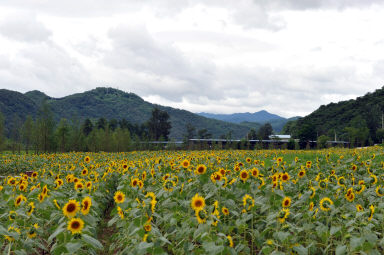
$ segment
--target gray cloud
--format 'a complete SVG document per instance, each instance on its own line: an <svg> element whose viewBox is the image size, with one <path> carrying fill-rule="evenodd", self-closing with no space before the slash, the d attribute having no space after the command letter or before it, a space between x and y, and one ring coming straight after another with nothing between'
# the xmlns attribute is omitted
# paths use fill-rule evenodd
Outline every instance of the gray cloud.
<svg viewBox="0 0 384 255"><path fill-rule="evenodd" d="M43 23L42 23L37 20L35 15L28 13L20 12L17 16L13 15L5 18L3 22L0 25L0 34L11 39L23 42L40 42L48 40L51 35L51 31L46 28Z"/></svg>
<svg viewBox="0 0 384 255"><path fill-rule="evenodd" d="M179 50L171 45L165 44L158 41L151 37L145 27L136 27L121 25L109 31L109 36L112 41L113 50L105 54L103 62L106 66L117 69L122 76L125 72L134 71L144 74L155 83L151 83L139 89L146 94L161 93L165 98L181 99L185 94L198 93L202 87L210 88L214 77L215 67L211 62L193 61L184 56Z"/></svg>

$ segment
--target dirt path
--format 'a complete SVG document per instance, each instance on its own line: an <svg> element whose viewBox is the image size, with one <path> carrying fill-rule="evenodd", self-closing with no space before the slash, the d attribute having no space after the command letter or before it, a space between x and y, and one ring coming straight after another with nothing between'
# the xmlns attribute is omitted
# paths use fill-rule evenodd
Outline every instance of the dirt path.
<svg viewBox="0 0 384 255"><path fill-rule="evenodd" d="M111 212L113 208L113 202L109 203L104 213L104 217L102 221L100 222L97 239L103 244L104 248L104 249L98 252L99 255L116 254L116 251L110 251L110 246L113 242L112 237L117 231L115 225L108 227L108 222L112 219Z"/></svg>

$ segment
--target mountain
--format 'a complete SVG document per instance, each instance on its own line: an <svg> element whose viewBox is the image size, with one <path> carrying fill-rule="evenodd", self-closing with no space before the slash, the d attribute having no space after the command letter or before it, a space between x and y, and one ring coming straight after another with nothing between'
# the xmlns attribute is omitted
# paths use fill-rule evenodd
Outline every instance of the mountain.
<svg viewBox="0 0 384 255"><path fill-rule="evenodd" d="M145 122L150 118L152 110L155 107L168 112L172 126L170 138L181 139L186 131L186 127L187 123L191 123L197 130L206 128L215 138L225 135L232 131L232 138L244 138L249 131L249 127L241 125L208 118L184 110L153 104L145 101L141 98L133 93L127 93L116 89L108 88L97 88L92 90L67 96L60 98L52 98L39 91L31 91L24 94L19 92L2 89L0 91L0 111L4 114L8 130L10 130L14 116L23 120L29 115L36 117L42 102L45 100L50 107L57 122L62 118L70 120L75 117L81 120L88 118L95 120L102 117L109 119L126 119L130 122L140 124Z"/></svg>
<svg viewBox="0 0 384 255"><path fill-rule="evenodd" d="M252 113L247 112L245 113L223 114L219 114L205 113L203 112L198 114L205 117L210 118L216 119L233 123L237 123L241 125L256 129L257 130L262 124L269 123L272 125L273 130L277 133L281 132L285 124L289 121L294 120L300 117L295 117L287 119L282 117L275 114L272 114L264 110L258 112Z"/></svg>
<svg viewBox="0 0 384 255"><path fill-rule="evenodd" d="M198 114L205 117L210 118L221 120L234 123L249 122L255 122L263 124L272 120L280 120L284 119L284 118L274 114L268 113L267 111L263 110L258 112L252 113L247 112L245 113L222 114L218 114L206 113L203 112Z"/></svg>
<svg viewBox="0 0 384 255"><path fill-rule="evenodd" d="M367 93L366 95L349 100L320 106L317 110L295 122L288 123L284 130L292 134L297 137L315 138L321 135L327 135L333 138L336 132L338 139L349 140L357 139L352 143L359 144L366 144L374 142L381 142L381 138L377 136L377 130L381 128L382 124L382 118L384 110L384 87L376 90L372 93Z"/></svg>

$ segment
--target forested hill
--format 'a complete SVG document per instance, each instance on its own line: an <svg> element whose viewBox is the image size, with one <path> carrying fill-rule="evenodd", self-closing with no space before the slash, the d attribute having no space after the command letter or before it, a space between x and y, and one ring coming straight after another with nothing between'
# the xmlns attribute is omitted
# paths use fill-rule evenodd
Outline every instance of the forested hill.
<svg viewBox="0 0 384 255"><path fill-rule="evenodd" d="M333 139L336 132L338 139L350 141L356 144L367 144L381 142L382 136L380 133L382 122L382 116L384 109L384 87L373 92L357 98L346 101L342 101L338 103L331 103L327 105L323 105L315 111L305 117L300 119L295 123L289 122L284 128L284 132L290 133L298 138L316 140L317 136L326 135Z"/></svg>
<svg viewBox="0 0 384 255"><path fill-rule="evenodd" d="M147 121L151 115L152 109L156 106L161 110L168 112L172 126L170 138L182 138L186 131L186 125L190 122L197 130L202 129L206 129L216 138L231 133L232 138L244 138L249 131L249 127L217 120L208 118L183 110L152 104L145 101L137 95L110 88L97 88L92 90L60 98L52 98L39 91L33 91L23 94L18 92L2 89L0 91L0 110L5 117L6 125L9 131L12 122L24 121L28 114L35 118L40 108L41 104L45 99L51 109L57 122L62 118L72 120L75 116L81 121L87 118L95 120L102 117L109 119L125 119L134 124L141 124Z"/></svg>

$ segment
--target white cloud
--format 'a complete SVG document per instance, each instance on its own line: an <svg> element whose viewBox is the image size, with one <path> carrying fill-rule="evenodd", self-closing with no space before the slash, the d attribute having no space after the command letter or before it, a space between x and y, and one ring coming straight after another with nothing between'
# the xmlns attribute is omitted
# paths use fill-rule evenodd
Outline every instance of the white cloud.
<svg viewBox="0 0 384 255"><path fill-rule="evenodd" d="M148 1L134 0L130 1L116 0L77 1L39 1L14 0L0 2L0 80L2 87L22 91L39 89L51 96L59 97L91 89L97 86L110 86L135 93L153 102L199 112L231 113L236 112L255 112L263 109L288 117L308 114L323 104L359 96L382 86L384 67L381 52L384 40L381 26L384 22L382 1L341 0L337 1L273 0L224 0L202 1L182 0Z"/></svg>
<svg viewBox="0 0 384 255"><path fill-rule="evenodd" d="M52 33L44 25L44 24L37 20L35 15L27 12L18 12L10 16L3 18L3 20L0 24L0 34L11 39L26 43L31 42L40 42L48 40Z"/></svg>

